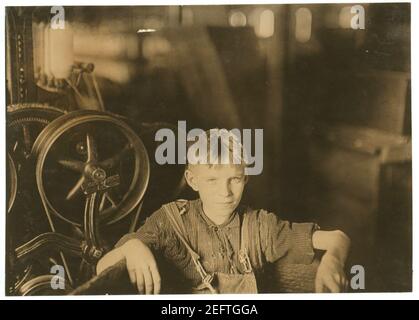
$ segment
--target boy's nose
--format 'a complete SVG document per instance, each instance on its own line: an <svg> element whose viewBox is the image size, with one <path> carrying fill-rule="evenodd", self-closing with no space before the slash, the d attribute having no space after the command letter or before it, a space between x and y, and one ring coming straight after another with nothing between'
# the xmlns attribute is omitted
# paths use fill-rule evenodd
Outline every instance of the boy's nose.
<svg viewBox="0 0 419 320"><path fill-rule="evenodd" d="M232 194L231 189L229 185L229 183L222 183L219 187L219 194L223 196L230 196Z"/></svg>

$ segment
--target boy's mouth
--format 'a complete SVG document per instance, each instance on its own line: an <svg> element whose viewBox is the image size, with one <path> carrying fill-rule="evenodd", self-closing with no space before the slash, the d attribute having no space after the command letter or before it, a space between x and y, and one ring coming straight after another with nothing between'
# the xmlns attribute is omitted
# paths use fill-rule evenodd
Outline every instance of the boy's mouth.
<svg viewBox="0 0 419 320"><path fill-rule="evenodd" d="M234 203L234 200L232 200L228 201L219 202L216 204L223 205L230 205Z"/></svg>

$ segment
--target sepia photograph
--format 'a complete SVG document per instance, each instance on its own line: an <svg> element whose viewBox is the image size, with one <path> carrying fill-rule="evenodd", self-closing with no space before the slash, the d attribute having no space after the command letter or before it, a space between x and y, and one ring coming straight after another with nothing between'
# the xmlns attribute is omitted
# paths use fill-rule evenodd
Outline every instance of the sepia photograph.
<svg viewBox="0 0 419 320"><path fill-rule="evenodd" d="M5 227L5 296L47 296L336 293L387 293L412 292L412 244L411 3L329 3L273 4L155 5L25 6L5 6L5 178L6 182Z"/></svg>

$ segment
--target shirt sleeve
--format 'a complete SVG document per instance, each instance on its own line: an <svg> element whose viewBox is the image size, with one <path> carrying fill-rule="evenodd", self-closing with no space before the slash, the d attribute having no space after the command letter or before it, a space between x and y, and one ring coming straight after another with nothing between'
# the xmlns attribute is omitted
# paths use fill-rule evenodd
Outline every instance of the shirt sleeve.
<svg viewBox="0 0 419 320"><path fill-rule="evenodd" d="M156 251L160 249L164 240L166 227L166 217L163 210L159 209L146 219L145 223L135 232L124 235L117 243L114 247L120 247L128 241L132 239L139 239L150 248Z"/></svg>
<svg viewBox="0 0 419 320"><path fill-rule="evenodd" d="M280 258L283 262L297 264L308 264L312 263L314 256L314 250L312 240L312 234L320 228L314 223L291 223L291 222L279 219L276 214L263 211L261 211L259 215L260 234L262 251L267 262L277 262Z"/></svg>

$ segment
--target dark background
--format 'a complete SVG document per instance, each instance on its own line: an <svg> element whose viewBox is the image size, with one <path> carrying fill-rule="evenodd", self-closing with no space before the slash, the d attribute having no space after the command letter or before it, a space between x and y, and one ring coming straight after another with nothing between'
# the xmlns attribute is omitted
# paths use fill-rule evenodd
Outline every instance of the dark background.
<svg viewBox="0 0 419 320"><path fill-rule="evenodd" d="M243 200L255 207L262 207L278 213L281 217L295 221L316 221L325 229L342 229L350 235L353 245L349 265L360 264L366 268L366 291L411 291L411 159L409 155L411 130L410 107L410 4L365 4L365 30L354 30L349 27L348 4L308 5L127 7L68 7L65 14L74 31L74 48L77 61L93 62L106 110L125 116L134 124L164 122L176 125L178 120L187 120L188 128L264 128L264 170L262 175L251 178ZM164 187L177 175L152 163L152 175L143 218L172 196ZM37 100L62 106L64 102L37 88ZM46 13L38 7L33 19L41 19ZM151 33L136 33L140 29L157 29ZM195 196L186 190L180 196L189 197Z"/></svg>

